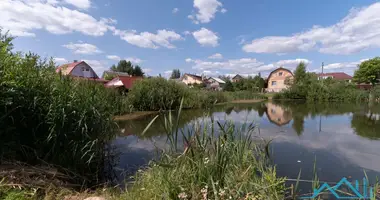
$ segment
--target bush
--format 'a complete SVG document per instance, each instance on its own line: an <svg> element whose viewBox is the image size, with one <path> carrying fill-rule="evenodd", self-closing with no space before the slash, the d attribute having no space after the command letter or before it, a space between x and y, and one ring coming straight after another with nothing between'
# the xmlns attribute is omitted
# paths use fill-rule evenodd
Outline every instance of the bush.
<svg viewBox="0 0 380 200"><path fill-rule="evenodd" d="M0 162L5 160L25 162L32 165L48 164L69 170L74 174L74 180L81 184L95 183L100 179L99 175L103 173L105 144L109 141L116 126L113 120L113 116L124 111L125 105L123 97L111 90L105 88L101 84L60 76L54 72L54 62L41 61L37 55L29 54L25 55L13 54L4 47L0 51L0 139Z"/></svg>
<svg viewBox="0 0 380 200"><path fill-rule="evenodd" d="M173 109L179 106L181 101L181 98L185 96L187 88L187 86L180 84L175 81L171 80L167 80L163 78L152 78L148 79L145 79L135 83L128 94L128 98L129 102L135 109L140 110L166 110Z"/></svg>

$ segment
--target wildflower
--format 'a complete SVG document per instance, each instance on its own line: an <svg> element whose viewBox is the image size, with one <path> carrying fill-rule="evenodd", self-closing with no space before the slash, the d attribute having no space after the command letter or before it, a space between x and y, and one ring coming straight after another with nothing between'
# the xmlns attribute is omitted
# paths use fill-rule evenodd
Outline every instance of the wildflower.
<svg viewBox="0 0 380 200"><path fill-rule="evenodd" d="M207 200L208 186L205 186L205 188L202 188L201 191L203 199L203 200Z"/></svg>
<svg viewBox="0 0 380 200"><path fill-rule="evenodd" d="M205 158L204 159L204 164L210 163L209 162L209 158L207 157Z"/></svg>
<svg viewBox="0 0 380 200"><path fill-rule="evenodd" d="M145 190L145 188L141 188L140 190Z"/></svg>
<svg viewBox="0 0 380 200"><path fill-rule="evenodd" d="M181 192L178 196L178 198L183 199L187 199L187 194L185 192Z"/></svg>
<svg viewBox="0 0 380 200"><path fill-rule="evenodd" d="M219 196L223 197L225 194L225 190L221 189L219 189Z"/></svg>

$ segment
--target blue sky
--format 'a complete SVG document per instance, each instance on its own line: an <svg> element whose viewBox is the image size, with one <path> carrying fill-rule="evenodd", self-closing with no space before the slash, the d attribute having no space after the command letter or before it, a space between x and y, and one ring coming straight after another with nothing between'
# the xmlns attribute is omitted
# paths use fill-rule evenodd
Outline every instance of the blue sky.
<svg viewBox="0 0 380 200"><path fill-rule="evenodd" d="M86 60L99 75L120 59L127 59L139 65L150 75L169 75L172 69L178 68L183 72L202 74L213 76L232 74L254 75L260 72L264 75L280 66L293 70L300 61L308 62L308 70L318 72L323 61L325 65L325 72L342 71L352 74L358 64L362 61L379 55L380 41L380 3L371 0L319 1L289 0L285 1L271 0L260 1L244 0L235 1L229 0L23 0L0 0L0 26L18 38L14 42L17 50L34 52L47 57L54 57L57 63L61 64L77 60Z"/></svg>

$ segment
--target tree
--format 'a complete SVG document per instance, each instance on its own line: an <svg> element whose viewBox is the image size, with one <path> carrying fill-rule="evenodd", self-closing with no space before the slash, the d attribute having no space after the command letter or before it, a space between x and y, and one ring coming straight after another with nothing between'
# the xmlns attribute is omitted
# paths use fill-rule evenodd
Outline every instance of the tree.
<svg viewBox="0 0 380 200"><path fill-rule="evenodd" d="M306 65L304 62L300 62L297 67L294 73L294 80L295 78L294 83L296 84L304 82L307 78Z"/></svg>
<svg viewBox="0 0 380 200"><path fill-rule="evenodd" d="M223 91L234 91L234 87L231 81L229 80L227 80L225 84L223 89L225 90Z"/></svg>
<svg viewBox="0 0 380 200"><path fill-rule="evenodd" d="M144 72L142 70L140 66L136 65L137 66L134 66L132 75L135 76L144 76Z"/></svg>
<svg viewBox="0 0 380 200"><path fill-rule="evenodd" d="M170 79L177 79L181 77L181 74L179 69L173 69Z"/></svg>
<svg viewBox="0 0 380 200"><path fill-rule="evenodd" d="M358 67L360 68L359 69L355 71L354 76L353 78L354 82L361 83L371 83L374 87L375 85L375 84L379 82L380 74L380 57L375 57L375 58L362 62Z"/></svg>
<svg viewBox="0 0 380 200"><path fill-rule="evenodd" d="M133 66L131 62L130 61L122 60L120 60L116 67L114 64L111 68L112 71L119 72L128 73L130 75L134 74L133 73Z"/></svg>

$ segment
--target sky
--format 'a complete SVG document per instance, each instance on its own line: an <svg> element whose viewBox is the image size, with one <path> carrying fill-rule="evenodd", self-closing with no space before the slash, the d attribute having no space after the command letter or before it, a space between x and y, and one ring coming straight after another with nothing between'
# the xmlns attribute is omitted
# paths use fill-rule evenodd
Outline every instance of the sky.
<svg viewBox="0 0 380 200"><path fill-rule="evenodd" d="M0 27L15 37L14 43L16 51L33 52L45 57L53 57L58 65L78 60L84 60L100 75L121 59L125 59L141 66L147 75L156 76L156 75L169 76L173 69L180 69L182 73L190 73L209 76L230 75L238 74L253 75L261 73L264 77L279 66L293 70L300 61L307 63L307 71L320 72L323 61L325 72L345 72L352 75L360 62L378 56L380 51L380 2L371 0L320 0L316 1L294 0L281 1L275 0L256 1L248 0L233 1L229 0L0 0Z"/></svg>

